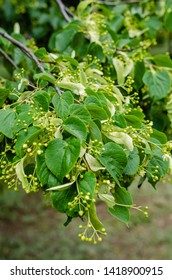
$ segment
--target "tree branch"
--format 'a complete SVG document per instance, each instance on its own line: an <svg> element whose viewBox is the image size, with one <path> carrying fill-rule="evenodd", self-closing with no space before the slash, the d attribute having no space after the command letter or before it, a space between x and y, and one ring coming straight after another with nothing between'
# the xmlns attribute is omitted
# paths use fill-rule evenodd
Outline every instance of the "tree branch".
<svg viewBox="0 0 172 280"><path fill-rule="evenodd" d="M4 57L4 58L11 63L9 64L13 64L11 65L17 69L18 68L16 64L15 63L6 52L3 52L5 51L0 48L0 52Z"/></svg>
<svg viewBox="0 0 172 280"><path fill-rule="evenodd" d="M72 16L73 17L76 15L67 7L65 5L64 8L68 14Z"/></svg>
<svg viewBox="0 0 172 280"><path fill-rule="evenodd" d="M119 2L115 2L101 1L97 1L96 3L109 6L115 6L125 4L129 4L142 2L139 0L126 0L121 2L117 1Z"/></svg>
<svg viewBox="0 0 172 280"><path fill-rule="evenodd" d="M68 11L70 10L63 4L61 0L55 0L57 4L58 5L61 12L64 18L67 22L71 22L71 20L67 13L67 12L71 14L72 13Z"/></svg>
<svg viewBox="0 0 172 280"><path fill-rule="evenodd" d="M30 58L35 62L37 66L43 74L44 72L45 74L45 71L43 67L40 63L37 57L24 45L20 42L16 40L7 33L3 31L0 30L0 35L5 38L20 49L21 50Z"/></svg>
<svg viewBox="0 0 172 280"><path fill-rule="evenodd" d="M42 73L46 73L45 69L44 69L39 60L27 47L20 42L16 40L7 33L1 30L0 31L0 35L5 38L9 41L16 46L30 58L34 61L39 69ZM62 93L58 87L54 85L54 87L58 94L61 95ZM9 59L11 60L8 56L8 59L6 53L3 54L9 61ZM0 52L2 53L2 51Z"/></svg>

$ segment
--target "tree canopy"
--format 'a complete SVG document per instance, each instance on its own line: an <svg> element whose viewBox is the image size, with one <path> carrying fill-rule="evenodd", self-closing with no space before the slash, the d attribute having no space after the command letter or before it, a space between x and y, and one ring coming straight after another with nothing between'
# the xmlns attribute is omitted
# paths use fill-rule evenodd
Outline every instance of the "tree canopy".
<svg viewBox="0 0 172 280"><path fill-rule="evenodd" d="M158 182L166 178L171 180L172 168L172 95L171 91L172 69L172 61L170 56L172 11L171 0L161 1L136 0L112 1L85 0L81 1L71 1L52 0L0 1L0 133L0 178L8 187L18 190L22 187L27 193L41 191L59 212L66 213L67 217L66 226L74 217L79 217L87 225L81 225L80 239L96 243L102 240L102 235L106 235L106 231L96 212L97 201L104 201L110 214L126 224L129 224L131 208L137 209L147 215L147 210L134 204L130 192L130 184L140 188L145 180L155 188ZM156 53L155 50L162 41L166 42L165 51Z"/></svg>

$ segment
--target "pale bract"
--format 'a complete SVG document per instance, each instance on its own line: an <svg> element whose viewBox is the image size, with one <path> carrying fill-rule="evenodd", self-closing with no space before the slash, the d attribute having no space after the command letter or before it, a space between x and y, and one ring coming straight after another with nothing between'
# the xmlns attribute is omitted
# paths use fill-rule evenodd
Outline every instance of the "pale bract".
<svg viewBox="0 0 172 280"><path fill-rule="evenodd" d="M120 52L118 53L122 56L123 60L122 60L118 58L117 57L113 58L113 64L117 73L117 78L119 85L120 85L124 84L125 78L126 77L132 72L134 65L133 59L132 61L124 52Z"/></svg>
<svg viewBox="0 0 172 280"><path fill-rule="evenodd" d="M85 89L85 88L81 83L65 82L61 81L63 82L59 82L58 85L63 88L66 89L73 91L76 95L85 96L86 96Z"/></svg>
<svg viewBox="0 0 172 280"><path fill-rule="evenodd" d="M71 182L57 186L52 187L47 189L46 191L53 191L60 190L58 191L68 189L69 187L73 185L75 181L73 181Z"/></svg>
<svg viewBox="0 0 172 280"><path fill-rule="evenodd" d="M106 204L109 208L113 208L113 207L115 204L115 200L113 196L112 195L99 193L99 197L102 201L106 203Z"/></svg>
<svg viewBox="0 0 172 280"><path fill-rule="evenodd" d="M26 190L27 193L27 188L29 187L29 183L27 179L26 175L24 171L24 163L25 157L23 157L16 165L16 173L17 177L21 183L23 188Z"/></svg>
<svg viewBox="0 0 172 280"><path fill-rule="evenodd" d="M123 132L109 132L111 133L107 133L106 136L110 139L114 141L114 142L118 144L122 144L125 145L126 148L130 151L132 151L134 147L133 145L133 141L131 137L127 134Z"/></svg>
<svg viewBox="0 0 172 280"><path fill-rule="evenodd" d="M95 172L99 170L104 170L105 168L98 162L96 158L91 155L87 153L86 152L85 157L87 162L91 170Z"/></svg>

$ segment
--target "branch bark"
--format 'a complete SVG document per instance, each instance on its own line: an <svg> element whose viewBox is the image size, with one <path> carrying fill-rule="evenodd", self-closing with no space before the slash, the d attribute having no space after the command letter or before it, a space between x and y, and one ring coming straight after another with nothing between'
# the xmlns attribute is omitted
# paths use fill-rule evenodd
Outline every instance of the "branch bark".
<svg viewBox="0 0 172 280"><path fill-rule="evenodd" d="M23 44L12 37L7 33L1 30L0 31L0 35L5 38L20 49L23 52L31 59L34 61L38 68L42 73L46 73L45 69L44 68L41 64L38 58L24 45ZM62 93L60 89L55 85L54 86L54 87L58 94L61 95ZM14 62L9 60L11 60L5 52L3 51L1 51L1 53L3 52L3 54L11 63ZM16 67L16 65L12 65L15 67Z"/></svg>
<svg viewBox="0 0 172 280"><path fill-rule="evenodd" d="M9 61L12 66L17 69L18 68L14 61L13 61L9 55L5 52L3 52L5 51L0 48L0 52L4 57L7 61Z"/></svg>
<svg viewBox="0 0 172 280"><path fill-rule="evenodd" d="M65 6L61 0L55 0L57 4L58 5L61 12L64 18L67 22L71 22L71 20L69 16L68 17L68 13L71 14L70 10Z"/></svg>
<svg viewBox="0 0 172 280"><path fill-rule="evenodd" d="M120 1L115 2L101 1L97 1L96 3L109 6L116 6L124 4L129 4L142 2L139 0L124 0L126 1L118 2Z"/></svg>
<svg viewBox="0 0 172 280"><path fill-rule="evenodd" d="M37 57L24 45L23 44L12 37L7 33L3 31L0 30L0 35L5 38L20 49L21 50L30 58L35 62L37 66L43 74L44 72L45 74L45 71L43 67L40 63Z"/></svg>

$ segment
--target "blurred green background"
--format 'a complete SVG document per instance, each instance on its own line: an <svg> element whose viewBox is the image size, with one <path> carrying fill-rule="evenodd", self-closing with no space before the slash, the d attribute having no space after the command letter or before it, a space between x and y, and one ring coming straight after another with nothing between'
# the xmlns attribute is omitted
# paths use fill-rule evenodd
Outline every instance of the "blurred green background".
<svg viewBox="0 0 172 280"><path fill-rule="evenodd" d="M79 226L82 222L78 219L75 220L67 227L62 226L66 219L65 215L58 213L50 207L47 207L42 201L40 194L33 194L27 195L23 192L17 193L11 190L5 190L0 197L0 259L12 259L16 260L21 259L26 260L35 259L42 260L46 259L55 260L87 260L94 260L129 259L133 260L142 259L154 260L158 259L167 260L172 259L172 189L171 184L166 183L157 185L158 190L154 190L150 185L144 184L142 188L137 190L133 187L129 190L133 193L134 201L137 205L149 206L149 218L145 218L143 214L137 211L132 211L131 221L129 227L127 227L109 215L103 203L98 204L98 216L102 219L107 230L107 234L102 243L95 245L83 242L78 238Z"/></svg>

